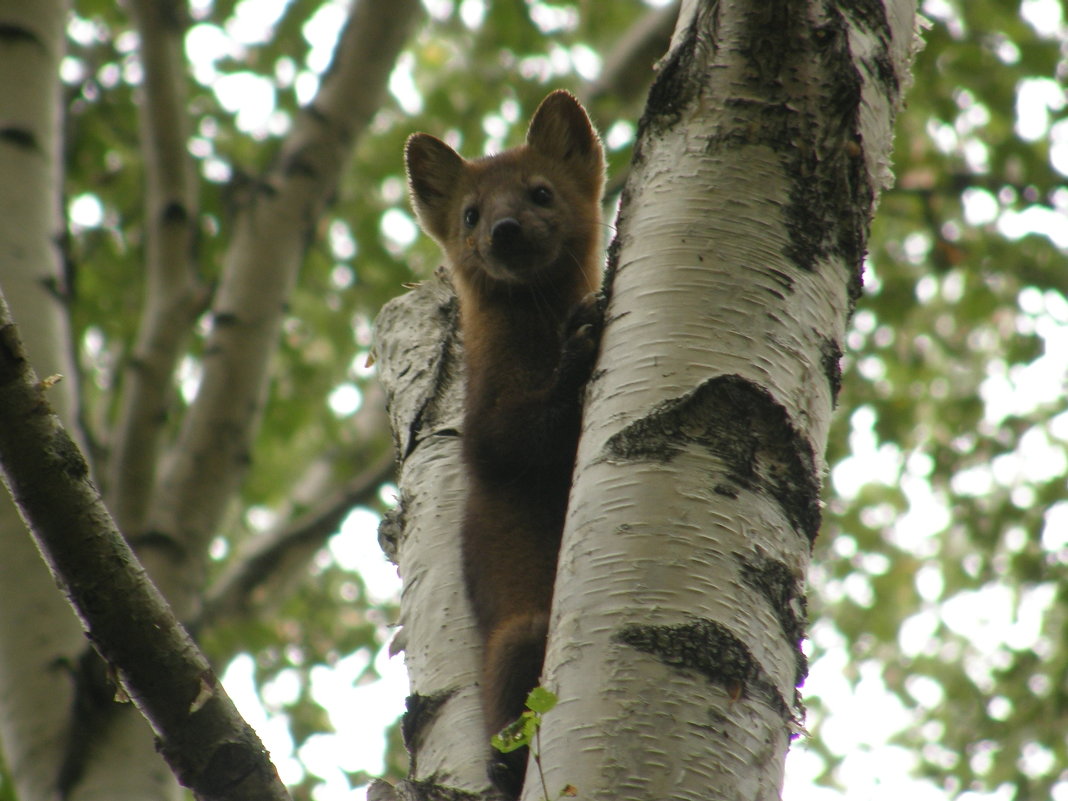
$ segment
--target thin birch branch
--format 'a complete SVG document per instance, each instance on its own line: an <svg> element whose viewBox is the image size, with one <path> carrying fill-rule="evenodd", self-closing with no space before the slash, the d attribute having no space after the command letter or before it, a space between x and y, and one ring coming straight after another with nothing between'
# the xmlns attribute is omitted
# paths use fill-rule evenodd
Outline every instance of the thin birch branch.
<svg viewBox="0 0 1068 801"><path fill-rule="evenodd" d="M660 8L650 10L636 21L618 40L605 57L603 70L596 78L576 88L576 94L588 108L592 109L596 120L600 121L608 113L624 111L619 117L624 119L628 116L625 111L632 107L635 118L640 110L639 103L645 98L656 75L659 60L667 50L679 11L679 1ZM629 167L606 175L603 210L607 219L613 218L618 198L629 174Z"/></svg>
<svg viewBox="0 0 1068 801"><path fill-rule="evenodd" d="M208 292L198 279L194 258L197 211L197 185L193 162L187 148L189 133L186 66L183 51L186 22L182 3L151 0L127 0L140 38L139 58L144 72L139 109L140 136L145 166L146 245L145 256L146 287L136 344L125 369L108 470L108 500L120 529L129 535L140 529L150 503L164 426L174 398L173 375L196 318L207 306Z"/></svg>
<svg viewBox="0 0 1068 801"><path fill-rule="evenodd" d="M260 420L268 383L268 364L277 342L285 305L317 222L330 201L356 139L380 107L396 57L421 13L418 0L397 0L388 4L362 0L354 4L331 66L314 101L299 116L272 169L261 180L239 210L213 312L213 328L206 344L202 384L180 432L177 446L161 472L148 529L174 540L176 547L187 553L201 553L248 469L253 435ZM192 578L191 588L203 582L201 576Z"/></svg>
<svg viewBox="0 0 1068 801"><path fill-rule="evenodd" d="M246 616L288 596L288 592L279 592L277 588L286 586L293 576L306 576L308 562L338 528L352 507L370 502L379 488L394 473L394 457L391 448L369 462L366 468L331 493L321 498L315 506L296 518L256 538L245 554L238 554L228 570L220 577L210 591L197 626L216 626L230 619Z"/></svg>
<svg viewBox="0 0 1068 801"><path fill-rule="evenodd" d="M40 381L31 367L4 300L0 296L0 469L5 483L53 575L77 613L92 644L115 672L122 687L151 725L159 739L159 749L179 780L204 801L284 801L290 798L256 733L242 720L206 660L175 617L124 540L89 477L88 466L82 454L64 430L46 398L53 380Z"/></svg>
<svg viewBox="0 0 1068 801"><path fill-rule="evenodd" d="M679 3L675 2L661 8L650 10L635 22L618 40L605 57L603 69L598 77L579 88L577 94L584 103L596 104L605 99L626 103L644 98L654 78L657 60L666 52L679 13Z"/></svg>

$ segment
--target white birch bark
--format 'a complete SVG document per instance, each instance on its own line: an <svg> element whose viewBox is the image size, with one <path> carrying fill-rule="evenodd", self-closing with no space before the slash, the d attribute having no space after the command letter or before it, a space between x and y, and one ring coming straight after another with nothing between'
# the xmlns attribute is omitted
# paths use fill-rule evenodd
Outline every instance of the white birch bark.
<svg viewBox="0 0 1068 801"><path fill-rule="evenodd" d="M819 490L846 320L860 288L861 261L876 188L885 182L892 124L914 45L913 0L845 6L815 2L784 3L686 1L642 123L609 264L609 305L598 369L590 385L560 563L544 682L561 700L545 721L540 742L547 789L529 771L524 798L554 797L568 783L585 799L778 799L787 747L804 714L796 688L807 672L801 645L805 622L804 576L819 523Z"/></svg>
<svg viewBox="0 0 1068 801"><path fill-rule="evenodd" d="M69 4L63 0L44 0L28 3L17 0L0 0L0 74L6 76L0 89L0 257L0 285L12 306L17 305L23 338L40 375L63 374L69 378L53 388L52 398L67 425L72 423L74 375L70 367L66 313L62 299L62 259L58 247L61 233L59 136L60 96L55 76L64 50L64 27ZM72 689L66 664L74 660L84 643L81 630L55 585L5 491L0 498L0 582L4 600L0 605L0 743L21 801L50 801L57 798L57 777L65 755Z"/></svg>
<svg viewBox="0 0 1068 801"><path fill-rule="evenodd" d="M460 433L463 415L462 359L457 338L458 305L451 287L440 272L413 291L387 304L376 319L376 350L378 375L385 389L399 462L400 504L383 523L379 540L398 566L403 580L400 626L392 650L404 649L411 687L404 724L405 739L411 760L409 782L424 788L402 787L400 792L435 798L452 790L488 793L487 757L489 750L481 715L477 684L479 639L462 580L459 537L466 483L460 455Z"/></svg>
<svg viewBox="0 0 1068 801"><path fill-rule="evenodd" d="M198 221L196 172L188 148L189 128L187 78L183 49L186 30L185 11L180 4L159 3L152 0L126 0L141 43L137 55L144 70L138 112L145 176L145 290L136 344L123 372L119 408L108 460L108 505L121 530L129 537L140 532L150 503L164 428L176 394L172 376L191 333L196 318L206 305L208 290L197 276L194 245Z"/></svg>

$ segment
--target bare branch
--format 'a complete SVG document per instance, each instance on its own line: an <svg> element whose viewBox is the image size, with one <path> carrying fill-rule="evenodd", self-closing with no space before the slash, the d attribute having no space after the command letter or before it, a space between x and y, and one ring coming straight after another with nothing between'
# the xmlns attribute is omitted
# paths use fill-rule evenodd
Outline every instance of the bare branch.
<svg viewBox="0 0 1068 801"><path fill-rule="evenodd" d="M181 4L145 0L129 0L140 38L139 54L144 74L139 118L146 176L146 290L136 345L123 376L122 393L109 463L108 498L120 529L130 535L140 528L148 508L156 473L161 436L174 395L172 377L195 320L207 305L208 292L198 279L193 258L197 215L196 180L192 160L187 150L188 128L186 69L182 49L186 25Z"/></svg>
<svg viewBox="0 0 1068 801"><path fill-rule="evenodd" d="M286 586L294 575L305 576L307 563L314 554L337 529L352 507L370 502L383 482L389 479L394 471L394 460L391 448L380 455L343 486L322 498L314 507L295 519L257 538L245 554L237 554L230 568L218 580L210 592L198 625L216 625L230 618L249 615L270 603L286 597L288 593L278 591L278 586Z"/></svg>
<svg viewBox="0 0 1068 801"><path fill-rule="evenodd" d="M600 118L612 108L621 105L625 108L634 106L634 116L640 112L639 105L645 98L656 74L657 61L667 50L679 11L679 3L675 2L658 9L651 9L631 26L621 37L606 57L603 70L597 78L577 88L576 93L585 105L593 109L595 118ZM629 167L608 175L604 195L606 217L613 216L617 200L629 173Z"/></svg>
<svg viewBox="0 0 1068 801"><path fill-rule="evenodd" d="M624 102L639 101L644 98L655 76L655 66L658 59L666 52L679 10L679 3L675 2L661 8L650 10L623 34L604 60L604 67L600 75L581 90L579 95L583 102L595 104L604 98L620 99Z"/></svg>
<svg viewBox="0 0 1068 801"><path fill-rule="evenodd" d="M206 660L174 616L117 529L91 480L85 458L64 430L46 398L52 381L39 381L30 364L4 301L0 296L0 464L4 480L52 573L80 618L91 642L117 675L123 687L159 736L160 750L181 783L189 787L204 801L248 799L285 801L290 798L256 733L242 720Z"/></svg>

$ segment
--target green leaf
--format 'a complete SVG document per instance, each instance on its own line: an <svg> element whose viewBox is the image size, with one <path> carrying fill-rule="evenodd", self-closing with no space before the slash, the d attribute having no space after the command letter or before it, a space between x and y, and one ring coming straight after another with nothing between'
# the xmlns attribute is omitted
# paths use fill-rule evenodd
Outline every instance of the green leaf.
<svg viewBox="0 0 1068 801"><path fill-rule="evenodd" d="M532 744L540 722L535 713L526 711L516 720L509 724L491 738L491 744L494 748L503 753L508 753Z"/></svg>
<svg viewBox="0 0 1068 801"><path fill-rule="evenodd" d="M539 686L530 691L525 703L526 707L533 712L541 715L551 710L558 702L558 698L551 691L541 686Z"/></svg>

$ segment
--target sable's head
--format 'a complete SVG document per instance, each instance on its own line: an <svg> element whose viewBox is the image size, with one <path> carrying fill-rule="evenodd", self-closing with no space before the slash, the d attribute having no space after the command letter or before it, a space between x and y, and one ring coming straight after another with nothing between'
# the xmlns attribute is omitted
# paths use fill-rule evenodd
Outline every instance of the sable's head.
<svg viewBox="0 0 1068 801"><path fill-rule="evenodd" d="M411 136L406 145L406 166L413 207L423 229L440 244L455 275L466 284L482 291L521 286L540 287L573 283L577 279L585 292L596 286L599 272L596 256L600 243L600 201L603 188L604 159L601 143L580 103L564 90L549 94L533 115L525 145L485 158L467 161L441 140L424 133Z"/></svg>

